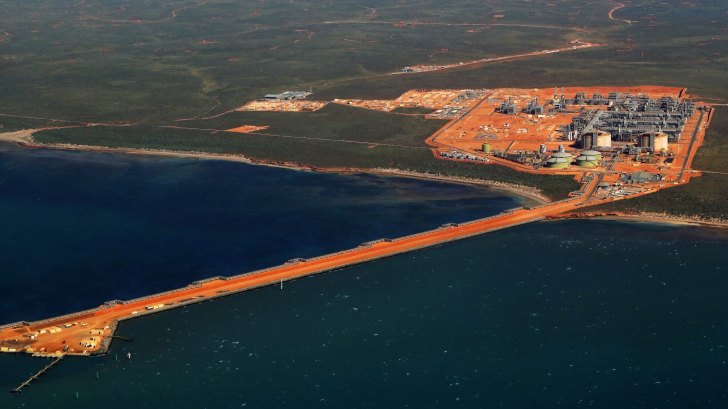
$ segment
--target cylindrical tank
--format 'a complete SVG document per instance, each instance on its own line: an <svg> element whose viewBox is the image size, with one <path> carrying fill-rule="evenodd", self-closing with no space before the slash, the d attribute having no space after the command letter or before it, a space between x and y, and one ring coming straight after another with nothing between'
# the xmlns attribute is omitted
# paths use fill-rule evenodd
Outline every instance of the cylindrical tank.
<svg viewBox="0 0 728 409"><path fill-rule="evenodd" d="M591 150L585 150L581 152L580 156L592 156L597 158L597 160L601 160L602 159L602 155L599 151Z"/></svg>
<svg viewBox="0 0 728 409"><path fill-rule="evenodd" d="M647 148L651 148L652 146L651 147L652 134L650 133L645 133L641 135L640 135L638 139L638 146L640 147Z"/></svg>
<svg viewBox="0 0 728 409"><path fill-rule="evenodd" d="M590 156L582 155L576 158L576 165L580 167L587 168L594 168L598 166L599 164L599 157L595 156Z"/></svg>
<svg viewBox="0 0 728 409"><path fill-rule="evenodd" d="M611 144L612 140L611 134L608 132L599 132L597 135L596 142L595 146L601 148L611 148Z"/></svg>
<svg viewBox="0 0 728 409"><path fill-rule="evenodd" d="M568 167L570 163L570 159L562 158L555 158L551 157L547 162L549 168L558 169L563 169Z"/></svg>
<svg viewBox="0 0 728 409"><path fill-rule="evenodd" d="M571 154L564 152L557 152L552 154L551 158L547 160L547 167L557 169L562 169L567 168L570 164L573 158Z"/></svg>
<svg viewBox="0 0 728 409"><path fill-rule="evenodd" d="M581 145L583 149L590 149L595 146L594 145L595 140L594 139L594 134L592 133L587 133L583 135L582 134L582 138Z"/></svg>
<svg viewBox="0 0 728 409"><path fill-rule="evenodd" d="M483 143L482 146L482 151L485 153L490 153L491 151L491 144L487 143Z"/></svg>
<svg viewBox="0 0 728 409"><path fill-rule="evenodd" d="M655 152L659 152L664 150L667 151L668 149L668 135L667 135L663 133L658 133L654 138L654 144L653 148Z"/></svg>

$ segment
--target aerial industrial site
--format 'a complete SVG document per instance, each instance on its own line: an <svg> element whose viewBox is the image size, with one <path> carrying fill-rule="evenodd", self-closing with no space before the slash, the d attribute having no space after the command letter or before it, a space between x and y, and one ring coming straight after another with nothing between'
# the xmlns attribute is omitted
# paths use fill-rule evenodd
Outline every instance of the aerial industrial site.
<svg viewBox="0 0 728 409"><path fill-rule="evenodd" d="M643 195L687 182L699 173L689 167L709 125L713 110L709 104L694 101L683 88L642 86L638 87L578 87L542 89L412 90L393 100L358 100L310 101L306 92L293 91L267 95L240 108L275 111L311 111L333 103L389 112L404 108L426 108L432 110L425 118L450 120L426 140L437 159L472 162L484 166L503 165L522 172L573 176L582 184L569 198L539 206L514 209L496 216L461 224L447 224L438 229L400 238L388 238L365 243L356 248L311 259L295 259L283 265L232 277L217 277L196 282L187 287L128 301L114 300L94 309L38 322L20 322L0 326L0 352L25 352L39 356L88 355L105 352L108 348L118 321L182 306L242 291L364 262L569 212L580 208ZM263 129L254 125L242 125L226 132L248 133Z"/></svg>

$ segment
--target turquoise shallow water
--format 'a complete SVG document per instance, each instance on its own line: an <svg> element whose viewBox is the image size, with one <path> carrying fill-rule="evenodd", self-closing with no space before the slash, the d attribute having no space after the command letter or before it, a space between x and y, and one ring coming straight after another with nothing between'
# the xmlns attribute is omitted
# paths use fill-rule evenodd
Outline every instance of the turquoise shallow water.
<svg viewBox="0 0 728 409"><path fill-rule="evenodd" d="M725 232L689 227L601 221L566 221L535 223L287 283L282 290L274 286L122 323L117 333L134 341L113 343L111 353L103 357L68 359L18 397L3 393L46 362L26 356L0 355L0 408L86 408L104 406L114 408L312 408L490 408L579 407L602 408L724 408L728 402L728 301L724 295L728 284L728 237ZM420 188L403 190L420 199Z"/></svg>

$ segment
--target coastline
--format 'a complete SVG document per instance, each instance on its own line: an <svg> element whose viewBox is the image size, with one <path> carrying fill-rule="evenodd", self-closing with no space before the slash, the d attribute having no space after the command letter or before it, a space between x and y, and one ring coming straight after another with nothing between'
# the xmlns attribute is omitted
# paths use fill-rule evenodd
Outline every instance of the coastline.
<svg viewBox="0 0 728 409"><path fill-rule="evenodd" d="M451 176L418 172L393 168L372 168L364 172L382 175L404 177L464 184L486 186L498 190L505 191L525 197L534 201L540 205L552 202L552 200L541 193L539 189L528 186L490 180L467 177Z"/></svg>
<svg viewBox="0 0 728 409"><path fill-rule="evenodd" d="M596 219L620 221L630 221L652 223L668 224L680 226L696 226L718 228L728 228L728 220L716 218L704 218L696 216L682 215L671 215L666 213L644 212L631 213L619 212L588 212L584 213L567 213L546 218L550 220L579 219Z"/></svg>
<svg viewBox="0 0 728 409"><path fill-rule="evenodd" d="M0 141L12 143L24 147L89 152L119 153L124 154L229 161L301 171L350 174L358 173L396 177L401 177L444 182L483 186L508 192L535 201L540 205L551 203L551 199L543 195L539 189L527 186L483 179L426 173L392 168L325 168L307 165L296 162L288 162L257 159L238 154L219 154L204 152L189 152L169 150L133 148L117 148L98 146L66 144L45 144L36 142L33 137L34 132L50 129L57 129L61 127L30 129L11 132L0 133ZM597 218L607 220L630 220L635 221L723 228L728 228L728 220L685 215L672 215L665 213L643 212L634 213L614 212L591 212L587 213L570 213L548 217L551 219L576 219Z"/></svg>
<svg viewBox="0 0 728 409"><path fill-rule="evenodd" d="M11 143L24 147L87 152L117 153L135 155L145 155L167 157L229 161L301 171L350 174L360 173L385 176L402 177L434 181L483 186L517 195L533 201L540 205L552 202L550 198L546 197L539 189L533 187L484 179L425 173L391 168L326 168L307 165L296 162L289 162L257 159L238 154L219 154L206 152L182 151L156 149L111 147L69 144L46 144L36 142L32 135L36 132L51 129L58 129L58 127L49 128L29 129L4 133L0 133L0 141Z"/></svg>

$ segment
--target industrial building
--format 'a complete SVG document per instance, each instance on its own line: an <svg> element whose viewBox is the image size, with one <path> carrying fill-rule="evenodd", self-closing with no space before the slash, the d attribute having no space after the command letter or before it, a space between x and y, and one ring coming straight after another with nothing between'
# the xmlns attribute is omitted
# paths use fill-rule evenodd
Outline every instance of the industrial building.
<svg viewBox="0 0 728 409"><path fill-rule="evenodd" d="M505 114L511 115L515 115L518 111L517 109L517 105L510 98L507 100L503 101L499 109L499 112Z"/></svg>
<svg viewBox="0 0 728 409"><path fill-rule="evenodd" d="M544 106L541 104L539 104L538 96L535 96L529 103L526 108L525 112L529 114L538 115L543 115L544 113Z"/></svg>
<svg viewBox="0 0 728 409"><path fill-rule="evenodd" d="M640 137L645 134L655 134L666 135L669 142L674 142L678 140L687 120L692 116L695 110L694 102L687 100L680 101L671 97L664 97L654 99L641 95L637 96L612 92L605 99L598 93L589 98L583 93L579 93L572 99L554 96L554 110L561 112L579 112L578 116L574 117L571 123L563 129L566 139L579 141L581 146L586 149L607 148L611 147L611 142L607 143L604 135L608 133L611 141L641 144ZM667 149L666 142L659 137L659 149ZM656 149L651 141L649 148Z"/></svg>
<svg viewBox="0 0 728 409"><path fill-rule="evenodd" d="M311 94L310 92L300 91L286 91L279 94L266 94L263 98L264 100L273 101L289 101L305 99Z"/></svg>

